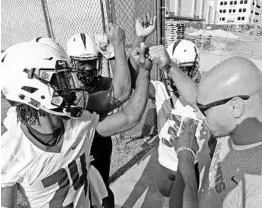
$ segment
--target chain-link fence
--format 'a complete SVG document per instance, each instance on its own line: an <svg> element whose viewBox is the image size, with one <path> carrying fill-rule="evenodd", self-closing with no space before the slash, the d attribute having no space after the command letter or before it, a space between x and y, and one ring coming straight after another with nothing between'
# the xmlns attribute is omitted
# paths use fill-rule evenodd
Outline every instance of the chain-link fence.
<svg viewBox="0 0 262 208"><path fill-rule="evenodd" d="M127 52L129 52L133 42L135 35L134 27L136 18L143 14L150 13L153 15L157 14L157 0L145 0L141 1L137 0L111 0L112 12L112 18L113 22L119 25L125 30L126 34L126 42ZM134 128L129 131L119 135L121 137L130 136L135 137L148 136L149 134L153 134L156 127L156 113L154 104L149 100L147 107L140 123ZM156 32L147 38L146 45L154 45L157 43ZM157 67L153 67L151 74L151 79L157 79Z"/></svg>
<svg viewBox="0 0 262 208"><path fill-rule="evenodd" d="M104 9L105 1L100 0L90 1L92 0L86 1L82 0L78 1L66 0L61 1L51 0L46 1L46 8L45 12L51 20L49 26L51 29L53 38L64 47L66 47L66 43L71 36L75 34L83 32L88 34L94 41L94 34L100 34L105 32L105 25L107 14ZM104 58L103 64L103 68L102 72L103 76L110 76L110 73L107 62Z"/></svg>
<svg viewBox="0 0 262 208"><path fill-rule="evenodd" d="M1 0L1 19L2 17L1 24L1 29L2 33L1 42L1 50L4 50L13 45L20 42L28 41L36 37L43 36L48 36L48 32L46 26L45 18L43 14L43 6L41 1L23 0L22 1L18 0Z"/></svg>

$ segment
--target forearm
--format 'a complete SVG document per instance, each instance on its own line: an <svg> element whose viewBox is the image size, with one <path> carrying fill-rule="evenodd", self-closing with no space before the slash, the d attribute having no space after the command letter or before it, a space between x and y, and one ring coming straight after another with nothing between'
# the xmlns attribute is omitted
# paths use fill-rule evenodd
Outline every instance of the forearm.
<svg viewBox="0 0 262 208"><path fill-rule="evenodd" d="M176 64L172 63L171 62L171 67L168 73L169 76L171 77L175 84L179 92L183 97L188 104L195 108L196 106L196 99L198 91L198 88L196 83L181 70L178 68Z"/></svg>
<svg viewBox="0 0 262 208"><path fill-rule="evenodd" d="M139 70L138 66L134 60L129 57L128 59L129 69L130 67L131 81L131 85L132 89L135 89L137 76L138 76ZM131 49L131 51L135 50L138 46L139 47L142 42L144 42L145 38L143 37L139 37L135 36Z"/></svg>
<svg viewBox="0 0 262 208"><path fill-rule="evenodd" d="M114 89L114 93L115 99L123 103L128 99L129 99L131 92L131 81L129 67L127 61L124 44L122 45L114 46L115 54L114 73L112 81L112 88Z"/></svg>
<svg viewBox="0 0 262 208"><path fill-rule="evenodd" d="M122 111L103 118L101 117L100 121L98 124L96 129L99 134L104 137L115 135L115 134L126 131L134 127L140 120L142 116L147 103L147 98L149 83L149 72L140 72L137 79L137 87L133 94L128 103Z"/></svg>
<svg viewBox="0 0 262 208"><path fill-rule="evenodd" d="M181 151L178 156L178 167L177 176L171 193L170 204L170 208L197 208L198 206L197 186L197 182L195 173L194 164L194 159L191 155L187 155L192 153L185 151Z"/></svg>
<svg viewBox="0 0 262 208"><path fill-rule="evenodd" d="M142 70L144 71L140 71L137 77L136 84L136 88L130 100L125 108L124 107L124 111L128 116L129 118L135 122L139 121L141 118L145 109L147 103L148 97L150 75L150 71L148 71Z"/></svg>
<svg viewBox="0 0 262 208"><path fill-rule="evenodd" d="M134 41L133 39L133 43L131 49L131 50L135 50L136 48L140 46L141 43L145 41L145 39L146 38L142 37L135 36Z"/></svg>

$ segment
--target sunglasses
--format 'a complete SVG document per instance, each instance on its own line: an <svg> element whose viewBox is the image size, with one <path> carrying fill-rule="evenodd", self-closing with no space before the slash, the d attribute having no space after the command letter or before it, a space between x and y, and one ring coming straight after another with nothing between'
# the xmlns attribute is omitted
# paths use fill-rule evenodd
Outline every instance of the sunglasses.
<svg viewBox="0 0 262 208"><path fill-rule="evenodd" d="M217 101L204 105L197 102L197 105L199 109L204 116L206 116L206 111L213 107L225 104L234 98L238 97L244 100L247 100L251 97L248 95L237 95L239 96L235 96L228 98Z"/></svg>

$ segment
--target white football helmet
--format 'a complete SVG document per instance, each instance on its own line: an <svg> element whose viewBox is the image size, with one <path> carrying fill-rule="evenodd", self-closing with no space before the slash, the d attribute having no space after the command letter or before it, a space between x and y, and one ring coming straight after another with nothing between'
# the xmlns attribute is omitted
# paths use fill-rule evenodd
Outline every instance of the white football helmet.
<svg viewBox="0 0 262 208"><path fill-rule="evenodd" d="M199 51L195 44L190 41L186 40L176 40L171 44L167 47L167 51L171 59L184 71L192 78L195 77L199 68L199 62L200 60Z"/></svg>
<svg viewBox="0 0 262 208"><path fill-rule="evenodd" d="M56 50L60 53L65 57L66 57L69 62L70 60L70 58L69 58L67 53L66 52L62 47L63 46L61 46L51 38L47 37L36 37L38 38L34 38L32 41L32 42L36 42L48 45L55 49Z"/></svg>
<svg viewBox="0 0 262 208"><path fill-rule="evenodd" d="M18 104L24 103L38 110L43 110L48 113L60 116L66 116L72 118L81 116L82 112L86 107L88 94L84 89L80 89L80 85L75 73L70 67L68 58L64 56L65 52L60 46L55 48L47 44L31 41L14 45L8 49L2 54L1 63L1 75L2 81L1 90L7 100L11 101Z"/></svg>
<svg viewBox="0 0 262 208"><path fill-rule="evenodd" d="M96 61L96 69L99 70L101 69L102 65L102 55L103 54L99 53L92 40L86 33L79 33L74 35L68 40L67 45L67 53L71 59L72 62L79 61L87 62L91 61L90 62Z"/></svg>

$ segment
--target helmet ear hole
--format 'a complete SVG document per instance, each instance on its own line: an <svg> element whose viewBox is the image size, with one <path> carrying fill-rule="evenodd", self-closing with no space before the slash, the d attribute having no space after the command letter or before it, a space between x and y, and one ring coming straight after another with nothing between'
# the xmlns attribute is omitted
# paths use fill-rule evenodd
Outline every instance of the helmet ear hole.
<svg viewBox="0 0 262 208"><path fill-rule="evenodd" d="M21 89L28 92L32 94L33 93L34 93L39 89L37 88L36 88L28 86L23 86Z"/></svg>

